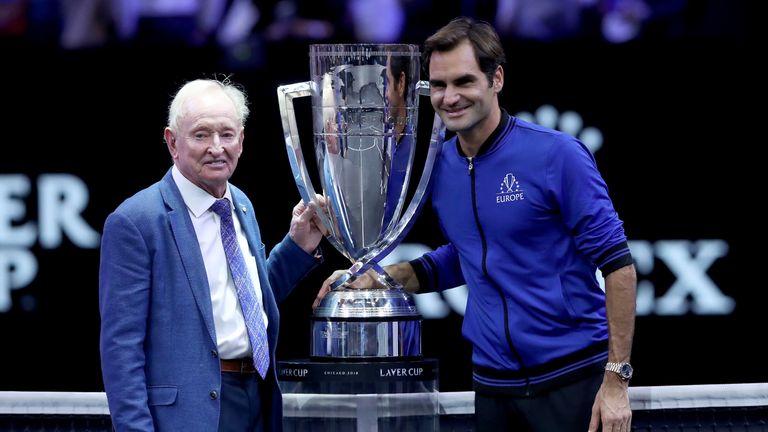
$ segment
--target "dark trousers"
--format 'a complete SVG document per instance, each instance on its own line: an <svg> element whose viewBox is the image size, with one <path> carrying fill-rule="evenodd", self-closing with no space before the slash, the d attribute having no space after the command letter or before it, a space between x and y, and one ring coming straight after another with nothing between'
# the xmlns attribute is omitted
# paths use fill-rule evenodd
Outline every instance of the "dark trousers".
<svg viewBox="0 0 768 432"><path fill-rule="evenodd" d="M255 373L223 372L220 403L219 432L263 432L266 414L263 412L261 390L264 381Z"/></svg>
<svg viewBox="0 0 768 432"><path fill-rule="evenodd" d="M497 432L504 431L527 432L547 432L551 431L564 432L584 432L588 430L592 407L598 390L602 382L604 373L600 372L567 385L530 397L519 397L475 394L475 421L477 432Z"/></svg>

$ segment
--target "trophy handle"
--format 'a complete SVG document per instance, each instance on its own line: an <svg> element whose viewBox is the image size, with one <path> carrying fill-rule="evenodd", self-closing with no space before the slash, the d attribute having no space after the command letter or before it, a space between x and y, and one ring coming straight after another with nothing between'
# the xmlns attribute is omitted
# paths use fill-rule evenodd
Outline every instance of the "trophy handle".
<svg viewBox="0 0 768 432"><path fill-rule="evenodd" d="M302 151L296 121L293 99L299 97L306 97L311 95L312 81L280 86L277 89L279 107L281 116L287 153L296 186L303 201L307 205L314 201L318 204L315 198L317 194L308 173ZM316 213L326 228L332 231L332 225L325 211L318 208ZM333 236L326 236L333 246L342 253L346 255L342 246Z"/></svg>
<svg viewBox="0 0 768 432"><path fill-rule="evenodd" d="M431 187L431 176L434 163L441 150L442 145L445 139L445 126L437 113L435 113L431 132L429 148L426 158L425 165L417 188L407 208L393 230L373 247L370 252L361 258L343 275L332 284L330 288L334 289L344 284L351 283L358 276L372 268L379 274L379 282L388 288L397 289L403 288L378 265L378 261L392 251L402 240L411 228L422 208L425 201L425 196ZM428 81L420 80L416 85L419 96L430 96L430 86Z"/></svg>

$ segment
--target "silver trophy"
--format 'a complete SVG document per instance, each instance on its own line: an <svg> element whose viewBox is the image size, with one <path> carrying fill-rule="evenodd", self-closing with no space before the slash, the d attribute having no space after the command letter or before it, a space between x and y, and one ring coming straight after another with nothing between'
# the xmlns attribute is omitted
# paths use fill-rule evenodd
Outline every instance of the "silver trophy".
<svg viewBox="0 0 768 432"><path fill-rule="evenodd" d="M423 204L433 165L446 131L439 117L435 114L429 147L419 183L409 203L405 206L415 153L419 96L429 96L429 83L418 80L420 69L420 54L416 45L396 44L317 44L309 46L311 81L281 86L277 90L288 156L298 190L305 203L316 202L329 242L353 263L345 275L338 279L312 315L311 357L317 359L367 359L421 356L421 318L410 295L376 263L400 242L412 225ZM315 158L322 191L320 199L309 176L299 140L293 98L311 96ZM369 270L375 271L384 289L350 289L347 285Z"/></svg>

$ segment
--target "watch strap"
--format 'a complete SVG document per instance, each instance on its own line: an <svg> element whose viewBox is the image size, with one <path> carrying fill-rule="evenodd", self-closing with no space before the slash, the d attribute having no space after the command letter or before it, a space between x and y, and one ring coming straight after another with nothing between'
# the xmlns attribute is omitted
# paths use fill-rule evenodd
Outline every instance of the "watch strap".
<svg viewBox="0 0 768 432"><path fill-rule="evenodd" d="M612 372L618 375L622 380L627 381L632 378L633 372L633 368L629 363L625 362L607 362L605 366L605 370Z"/></svg>

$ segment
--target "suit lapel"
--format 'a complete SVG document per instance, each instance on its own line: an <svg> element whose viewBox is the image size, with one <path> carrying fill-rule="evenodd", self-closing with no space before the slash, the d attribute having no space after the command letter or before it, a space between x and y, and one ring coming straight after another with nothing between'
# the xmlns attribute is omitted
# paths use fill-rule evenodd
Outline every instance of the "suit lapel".
<svg viewBox="0 0 768 432"><path fill-rule="evenodd" d="M214 326L210 292L205 266L200 251L200 247L185 204L169 170L161 183L161 193L168 209L168 216L171 232L180 258L187 276L192 293L210 336L215 343L217 339Z"/></svg>

